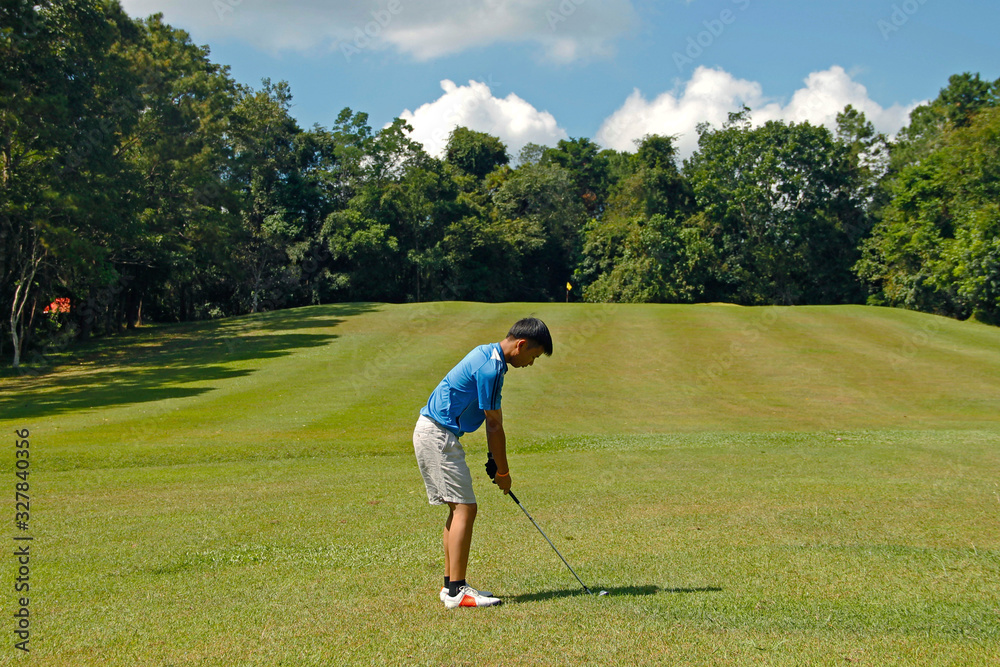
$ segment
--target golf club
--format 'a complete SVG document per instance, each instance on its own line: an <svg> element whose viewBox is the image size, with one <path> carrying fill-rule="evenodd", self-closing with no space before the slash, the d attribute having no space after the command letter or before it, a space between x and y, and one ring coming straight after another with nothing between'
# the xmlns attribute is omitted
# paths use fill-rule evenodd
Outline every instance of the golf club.
<svg viewBox="0 0 1000 667"><path fill-rule="evenodd" d="M533 524L539 532L545 539L588 594L594 594L584 583L551 541L520 502L515 494L511 490L507 493L517 504ZM602 590L597 594L603 596L608 595L608 591Z"/></svg>

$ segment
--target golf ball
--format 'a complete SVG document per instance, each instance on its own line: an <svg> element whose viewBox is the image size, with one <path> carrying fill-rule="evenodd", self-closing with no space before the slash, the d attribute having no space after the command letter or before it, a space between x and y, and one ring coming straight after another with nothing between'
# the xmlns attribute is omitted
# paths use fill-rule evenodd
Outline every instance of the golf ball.
<svg viewBox="0 0 1000 667"><path fill-rule="evenodd" d="M601 596L608 595L608 591L604 590L603 590L599 592L600 597Z"/></svg>

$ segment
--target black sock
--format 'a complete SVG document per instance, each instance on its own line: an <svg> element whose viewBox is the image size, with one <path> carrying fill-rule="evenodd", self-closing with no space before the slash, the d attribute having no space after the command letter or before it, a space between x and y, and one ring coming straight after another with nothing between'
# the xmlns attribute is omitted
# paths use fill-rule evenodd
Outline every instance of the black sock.
<svg viewBox="0 0 1000 667"><path fill-rule="evenodd" d="M449 597L453 597L457 595L460 588L466 585L465 579L457 581L449 581Z"/></svg>
<svg viewBox="0 0 1000 667"><path fill-rule="evenodd" d="M444 579L444 588L448 589L449 588L450 580L448 576L445 576Z"/></svg>

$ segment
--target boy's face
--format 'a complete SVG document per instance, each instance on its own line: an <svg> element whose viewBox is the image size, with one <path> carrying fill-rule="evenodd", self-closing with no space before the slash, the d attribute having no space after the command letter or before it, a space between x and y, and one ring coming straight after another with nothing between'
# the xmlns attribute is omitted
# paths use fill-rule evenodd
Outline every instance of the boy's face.
<svg viewBox="0 0 1000 667"><path fill-rule="evenodd" d="M537 358L543 354L544 350L542 346L526 339L517 339L515 350L510 359L510 363L514 368L519 368L531 366Z"/></svg>

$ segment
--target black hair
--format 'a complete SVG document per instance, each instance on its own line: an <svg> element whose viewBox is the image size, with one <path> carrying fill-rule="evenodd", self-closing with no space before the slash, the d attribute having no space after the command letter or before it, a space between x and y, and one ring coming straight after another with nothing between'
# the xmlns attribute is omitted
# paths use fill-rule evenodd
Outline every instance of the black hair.
<svg viewBox="0 0 1000 667"><path fill-rule="evenodd" d="M549 331L546 325L540 320L536 318L530 317L519 320L512 326L507 335L508 338L517 339L527 339L543 347L544 352L547 356L551 356L553 349L552 339Z"/></svg>

